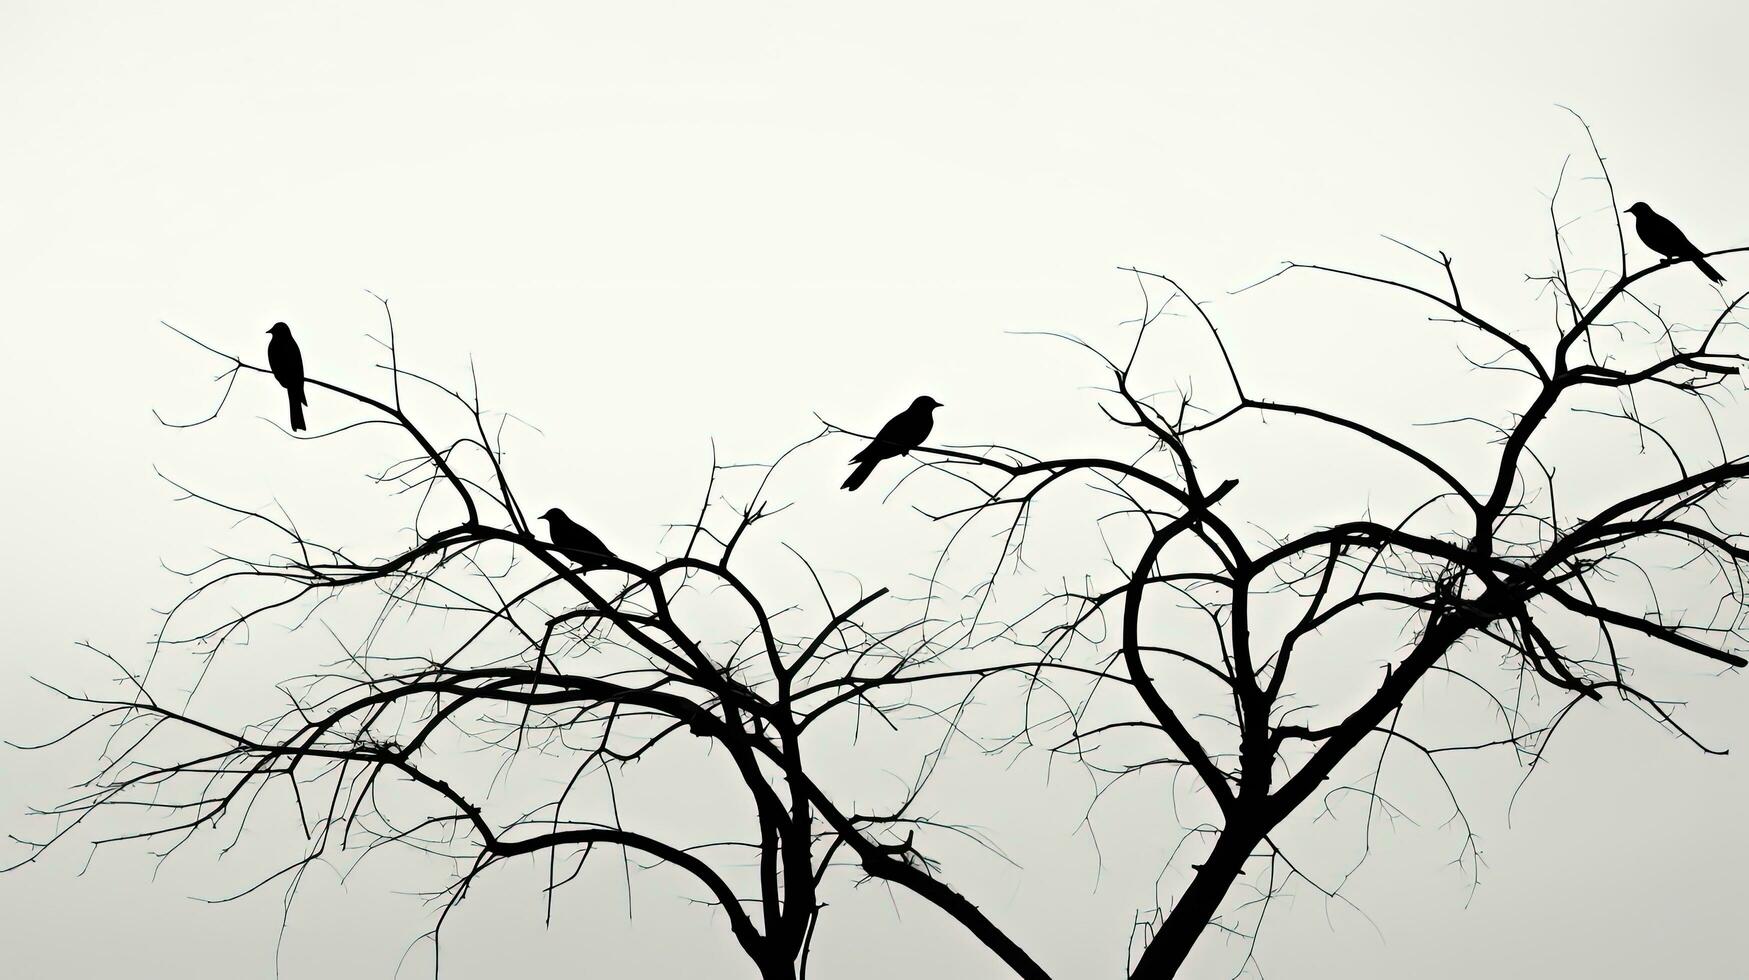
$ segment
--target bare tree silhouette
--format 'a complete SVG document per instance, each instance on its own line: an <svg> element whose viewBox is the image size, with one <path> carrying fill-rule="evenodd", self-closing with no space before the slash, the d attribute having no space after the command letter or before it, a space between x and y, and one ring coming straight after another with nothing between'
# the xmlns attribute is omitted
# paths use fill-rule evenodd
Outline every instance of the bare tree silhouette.
<svg viewBox="0 0 1749 980"><path fill-rule="evenodd" d="M556 541L539 537L511 484L497 423L474 395L445 387L400 365L389 317L387 395L380 399L310 375L302 382L352 406L356 417L305 439L318 442L366 427L389 426L416 450L372 477L414 507L400 546L375 559L301 529L288 514L225 504L175 483L186 499L213 506L268 534L266 557L227 555L188 573L196 584L169 612L151 658L179 649L208 664L262 623L289 620L294 643L339 646L341 660L280 685L289 702L278 716L243 726L223 723L153 693L152 666L127 674L128 697L69 696L96 709L79 728L103 731L105 764L82 796L51 812L65 822L25 860L77 832L98 843L163 842L173 851L203 832L238 835L275 785L286 785L306 842L295 859L239 894L283 881L289 903L307 866L349 850L359 859L391 844L431 852L456 862L429 937L435 950L446 916L484 871L520 855L544 857L550 893L578 876L592 856L612 851L679 871L720 915L761 977L805 977L824 878L834 870L907 888L953 918L1022 977L1046 974L967 899L938 879L914 840L918 827L933 827L995 849L975 831L910 812L931 764L922 758L916 783L883 813L845 809L807 765L809 745L845 740L858 724L951 726L953 704L1002 667L946 667L933 636L941 630L884 589L837 597L798 553L793 553L817 589L818 614L803 633L786 634L804 602L768 605L738 573L736 558L779 511L763 494L776 465L715 465L698 514L679 528L680 552L647 567L614 554L555 507L544 512ZM700 752L674 743L691 739L742 786L743 836L687 841L622 820L621 798L656 758ZM559 790L529 809L493 805L512 764ZM202 425L220 416L238 378L276 373L171 328L226 363L224 396ZM386 633L391 622L428 621L446 652L420 656ZM367 607L362 640L350 640L316 615L353 596ZM461 430L440 438L416 420L415 404L460 414ZM701 788L669 787L676 810L708 810ZM753 481L748 505L728 505L723 480ZM925 709L911 700L916 690L960 688ZM92 830L94 817L115 811L126 815L115 832ZM483 750L498 757L495 767L469 764ZM895 614L869 623L883 601ZM161 819L142 829L141 812Z"/></svg>
<svg viewBox="0 0 1749 980"><path fill-rule="evenodd" d="M1021 723L991 751L1038 746L1083 765L1107 788L1141 773L1186 778L1200 813L1169 858L1188 882L1128 930L1134 980L1174 977L1211 925L1253 945L1272 899L1296 879L1337 898L1342 886L1307 872L1279 844L1284 823L1350 792L1378 811L1384 753L1399 746L1439 769L1443 753L1492 748L1514 751L1530 770L1577 705L1618 698L1710 753L1677 719L1674 704L1638 687L1630 664L1665 647L1719 670L1749 665L1741 654L1749 553L1720 503L1749 466L1712 410L1745 357L1728 347L1745 294L1721 299L1703 327L1684 327L1635 291L1665 269L1749 250L1689 254L1633 269L1602 156L1620 261L1606 272L1569 270L1571 226L1549 205L1557 267L1540 281L1554 310L1553 328L1504 326L1465 303L1451 257L1417 251L1439 271L1436 286L1293 262L1265 282L1314 272L1408 295L1491 352L1472 365L1513 379L1523 397L1467 417L1494 447L1486 472L1460 472L1375 423L1251 393L1209 310L1167 276L1133 268L1145 305L1125 353L1109 357L1083 341L1110 379L1099 406L1129 452L1038 456L1004 445L905 447L914 474L946 474L931 514L951 530L942 563L995 523L995 544L966 614L941 613L939 572L928 577L922 610L882 589L836 596L797 554L816 590L806 601L768 596L735 559L785 505L770 503L770 475L808 441L761 466L713 465L704 500L671 556L640 566L543 501L559 542L539 537L511 485L499 418L479 401L401 366L389 318L382 398L309 376L303 382L355 414L310 441L381 426L415 449L374 476L411 504L409 523L383 557L362 558L267 509L232 506L180 488L266 535L265 557L224 556L191 573L194 589L170 611L154 652L186 649L204 664L269 620L341 652L338 661L281 685L289 704L263 723L225 724L153 694L152 665L127 673L127 697L68 696L95 709L76 731L102 732L104 765L27 860L61 840L162 841L175 850L205 831L233 834L273 800L289 800L305 836L296 858L243 893L282 881L291 893L312 861L403 845L454 860L430 939L481 873L519 855L545 859L549 897L603 851L679 871L721 916L760 977L805 977L827 875L848 873L897 885L934 904L1020 977L1048 976L1022 947L942 877L917 836L981 833L919 815L913 805L940 749L917 761L919 775L892 806L871 813L843 805L814 749L863 721L932 732L935 746L964 734L962 710L995 677L1020 685ZM1435 491L1402 513L1274 533L1231 511L1245 474L1209 473L1198 448L1245 417L1290 420L1375 447ZM732 775L745 834L693 840L621 816L620 782L701 745ZM1077 529L1102 541L1111 561L1014 616L998 603L1046 498L1074 486L1115 502ZM1163 316L1182 311L1221 365L1215 402L1142 388L1143 350ZM1492 735L1449 745L1418 729L1406 701L1431 676L1451 677L1480 693ZM1551 428L1567 412L1606 419L1622 437L1579 449L1621 456L1607 484L1557 494ZM1319 648L1383 666L1330 705L1306 694L1306 660ZM532 807L499 805L494 788L514 762L561 787ZM350 598L369 610L362 640L346 641L315 615ZM226 363L219 417L237 380L274 372L178 332ZM419 621L443 642L426 655L384 640L390 624ZM1400 632L1373 632L1359 651L1343 624L1381 615ZM1671 422L1685 412L1714 437L1702 446ZM426 411L460 420L447 436L428 426ZM1466 830L1458 861L1475 865L1474 837ZM1004 644L1025 652L1002 661L980 652ZM124 822L115 832L90 831L102 813ZM1243 876L1251 895L1235 907L1232 894Z"/></svg>
<svg viewBox="0 0 1749 980"><path fill-rule="evenodd" d="M1432 765L1466 834L1458 860L1474 872L1474 835L1439 763L1444 752L1512 748L1530 769L1574 706L1608 697L1623 699L1709 753L1674 716L1675 706L1634 685L1629 654L1663 646L1721 669L1741 667L1749 551L1720 501L1749 471L1749 456L1729 448L1736 433L1713 417L1723 381L1740 373L1740 295L1724 297L1698 329L1668 318L1635 290L1666 269L1749 251L1749 247L1689 254L1633 269L1604 159L1596 155L1600 187L1607 187L1619 260L1603 272L1569 270L1572 227L1558 216L1559 184L1549 206L1557 267L1541 281L1555 326L1507 327L1466 304L1450 256L1413 250L1438 270L1436 287L1294 261L1263 282L1313 273L1406 294L1432 307L1432 320L1469 332L1494 349L1472 366L1519 380L1523 400L1465 418L1499 449L1488 472L1459 474L1377 424L1252 393L1209 311L1169 276L1133 268L1145 302L1126 353L1110 357L1083 340L1058 334L1096 357L1109 380L1099 408L1112 425L1134 432L1133 455L1047 458L1002 445L921 448L915 470L948 472L971 498L932 515L955 524L955 542L988 541L991 521L1007 527L984 590L1027 565L1021 550L1030 528L1074 519L1038 513L1047 494L1078 484L1116 501L1086 522L1112 555L1109 580L1055 593L1044 626L1028 633L1041 656L1030 690L1050 703L1028 712L1015 742L1079 759L1107 787L1144 772L1191 776L1204 809L1172 854L1188 883L1135 922L1129 970L1134 980L1174 977L1210 924L1247 944L1245 970L1271 899L1296 878L1340 902L1339 882L1316 881L1277 844L1278 829L1294 814L1315 815L1341 792L1365 797L1368 815L1390 808L1377 783L1386 750L1412 751ZM1245 476L1208 473L1196 447L1245 418L1288 419L1381 449L1434 493L1391 519L1364 514L1330 525L1273 535L1223 504ZM1143 350L1162 317L1182 310L1223 369L1220 403L1197 404L1186 390L1151 395L1138 385ZM1406 700L1428 676L1452 677L1481 693L1499 731L1466 744L1440 744L1407 725ZM1296 694L1309 675L1301 664L1320 646L1320 673L1356 656L1383 668L1381 680L1360 679L1347 704L1320 704ZM1619 457L1607 483L1558 493L1551 455L1568 450ZM1548 431L1561 413L1607 418L1620 432L1577 447ZM1388 625L1360 645L1340 627L1369 615ZM1079 664L1100 674L1077 688L1049 665ZM1536 713L1538 687L1562 698L1545 717ZM1014 637L1021 624L1009 619L991 628ZM1228 897L1243 875L1248 886L1237 904ZM1695 430L1712 435L1710 446L1684 436Z"/></svg>

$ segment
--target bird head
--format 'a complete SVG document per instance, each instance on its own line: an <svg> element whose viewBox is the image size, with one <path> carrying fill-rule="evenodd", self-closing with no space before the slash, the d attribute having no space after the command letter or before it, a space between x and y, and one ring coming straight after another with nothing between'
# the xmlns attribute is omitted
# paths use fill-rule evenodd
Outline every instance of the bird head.
<svg viewBox="0 0 1749 980"><path fill-rule="evenodd" d="M911 408L917 411L931 411L935 408L942 407L942 404L929 396L919 396L913 402Z"/></svg>
<svg viewBox="0 0 1749 980"><path fill-rule="evenodd" d="M565 520L566 516L561 509L555 507L538 516L538 519L546 520L550 522L557 520Z"/></svg>
<svg viewBox="0 0 1749 980"><path fill-rule="evenodd" d="M1646 204L1642 202L1637 202L1625 210L1625 213L1629 213L1639 217L1652 213L1652 209Z"/></svg>
<svg viewBox="0 0 1749 980"><path fill-rule="evenodd" d="M275 335L285 335L289 333L289 327L283 322L277 322L266 332Z"/></svg>

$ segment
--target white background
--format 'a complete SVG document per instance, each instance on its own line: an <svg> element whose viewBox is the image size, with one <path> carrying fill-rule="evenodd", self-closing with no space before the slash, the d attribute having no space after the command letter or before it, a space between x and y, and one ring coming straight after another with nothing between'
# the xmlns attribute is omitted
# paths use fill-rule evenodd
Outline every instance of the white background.
<svg viewBox="0 0 1749 980"><path fill-rule="evenodd" d="M1647 199L1708 248L1749 240L1739 5L1713 3L1217 4L59 4L3 0L0 9L0 317L5 333L5 639L0 667L0 736L23 742L51 735L77 713L29 677L104 690L81 640L136 662L181 583L158 562L185 567L226 542L227 526L176 502L153 468L232 500L285 503L311 524L346 513L373 458L292 444L259 417L284 412L278 388L242 387L221 426L189 433L159 428L151 410L186 419L210 408L215 367L158 324L161 319L259 359L269 323L291 322L313 373L368 387L381 315L367 288L393 300L405 351L423 370L461 382L472 356L491 402L539 426L516 461L526 497L563 504L633 558L655 555L664 525L691 515L711 456L766 458L818 429L811 413L870 428L923 391L942 401L937 438L1063 450L1097 427L1091 363L1015 331L1058 330L1109 341L1139 304L1124 263L1170 272L1209 299L1260 392L1340 407L1399 426L1467 413L1504 421L1516 405L1457 359L1453 334L1360 288L1309 279L1230 296L1292 257L1416 277L1431 272L1380 234L1456 255L1470 298L1528 334L1548 323L1528 275L1550 268L1547 198L1565 157L1587 165L1585 135L1557 103L1580 109L1596 130L1625 200ZM1347 893L1376 923L1303 894L1280 909L1260 948L1265 971L1284 978L1740 976L1749 771L1743 753L1707 758L1618 705L1579 712L1509 813L1506 800L1523 773L1504 758L1476 770L1470 803L1487 859L1477 891L1447 863L1456 850L1441 801L1416 782L1398 802L1421 822L1387 829ZM311 880L280 942L278 899L202 904L248 879L198 846L156 868L140 848L87 857L77 844L0 879L1 973L21 977L255 977L388 977L431 917L389 874ZM1104 812L1105 871L1079 822L1086 786L1047 779L1041 762L972 760L936 804L970 811L1026 868L967 861L949 877L1063 977L1119 975L1127 932L1177 827L1158 806ZM631 919L612 874L561 903L544 931L535 875L489 881L460 911L444 948L447 977L746 975L719 919L675 899L679 878L648 874ZM996 976L1000 966L917 902L844 886L821 929L819 977ZM940 542L903 502L880 503L891 473L858 495L838 494L843 443L804 463L820 487L789 515L812 558L878 585L918 567ZM87 752L0 753L0 830L36 839L48 825L23 810L62 801L92 762ZM1747 688L1670 657L1690 723L1714 744L1749 746ZM1354 515L1366 497L1298 493L1324 485L1308 457L1303 486L1251 491L1290 531ZM1300 451L1280 433L1222 453L1216 476ZM1693 320L1715 297L1691 274L1658 295ZM278 635L243 653L244 679L270 685ZM311 425L332 424L333 404L312 397ZM1479 437L1454 468L1489 458ZM403 976L430 969L416 946ZM1601 220L1594 196L1570 212Z"/></svg>

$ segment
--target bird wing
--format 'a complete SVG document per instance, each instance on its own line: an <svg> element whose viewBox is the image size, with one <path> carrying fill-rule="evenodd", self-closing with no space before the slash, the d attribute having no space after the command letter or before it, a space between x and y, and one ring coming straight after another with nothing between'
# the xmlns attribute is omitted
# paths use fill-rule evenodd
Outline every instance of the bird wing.
<svg viewBox="0 0 1749 980"><path fill-rule="evenodd" d="M852 458L853 462L884 459L903 453L916 446L928 432L926 427L919 433L917 423L908 410L893 417L879 431L871 442Z"/></svg>
<svg viewBox="0 0 1749 980"><path fill-rule="evenodd" d="M555 520L553 529L554 543L566 551L594 557L611 557L612 555L600 538L587 529L573 521L566 519L562 524Z"/></svg>
<svg viewBox="0 0 1749 980"><path fill-rule="evenodd" d="M1654 227L1658 243L1653 249L1671 257L1688 258L1699 256L1701 252L1687 237L1681 229L1668 219L1660 215Z"/></svg>
<svg viewBox="0 0 1749 980"><path fill-rule="evenodd" d="M1693 244L1681 230L1671 223L1670 230L1673 248L1672 254L1682 258L1691 258L1700 256L1702 252L1697 246Z"/></svg>
<svg viewBox="0 0 1749 980"><path fill-rule="evenodd" d="M604 557L611 557L612 553L600 538L586 528L577 525L577 539L574 545L577 549L593 555Z"/></svg>
<svg viewBox="0 0 1749 980"><path fill-rule="evenodd" d="M288 336L276 336L269 344L269 365L275 377L283 386L290 388L301 385L304 380L304 372L300 349L295 341Z"/></svg>

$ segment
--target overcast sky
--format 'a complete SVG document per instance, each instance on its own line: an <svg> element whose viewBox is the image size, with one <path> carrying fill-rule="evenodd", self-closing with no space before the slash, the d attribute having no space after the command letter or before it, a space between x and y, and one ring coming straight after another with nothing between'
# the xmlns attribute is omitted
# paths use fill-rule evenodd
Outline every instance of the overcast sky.
<svg viewBox="0 0 1749 980"><path fill-rule="evenodd" d="M1232 293L1292 258L1424 276L1383 234L1456 255L1469 294L1518 325L1547 323L1526 276L1549 269L1548 198L1565 159L1589 166L1585 136L1560 104L1582 111L1597 133L1624 202L1645 199L1711 249L1749 242L1741 47L1749 11L1723 3L885 4L0 3L0 318L6 330L7 631L0 671L0 737L25 742L52 733L71 709L27 679L96 682L79 640L135 661L183 584L167 572L226 544L227 527L178 504L153 468L234 500L295 502L312 522L345 513L371 461L295 448L260 417L284 411L277 388L241 390L222 428L178 433L155 423L210 410L216 370L158 322L260 358L271 322L290 321L313 370L368 387L381 311L365 289L392 299L405 352L425 371L460 382L472 361L493 404L538 426L516 459L527 497L566 506L635 558L655 555L666 524L691 516L711 457L765 458L818 430L813 415L870 428L923 392L942 400L937 438L1064 449L1099 427L1091 365L1020 331L1064 331L1110 341L1139 304L1126 264L1168 272L1209 299L1258 389L1410 423L1511 410L1412 309L1327 283ZM1518 768L1477 768L1472 809L1488 859L1478 890L1446 865L1456 848L1437 794L1406 789L1411 817L1382 835L1350 894L1372 921L1303 897L1284 907L1261 946L1265 971L1284 978L1740 976L1749 800L1749 685L1672 661L1691 725L1734 754L1707 758L1619 706L1580 713L1507 814ZM316 882L280 940L281 906L270 894L223 906L198 902L245 883L204 850L154 867L142 852L108 854L90 867L72 847L0 880L4 974L26 976L321 977L387 977L430 917L416 901L386 901L394 876ZM1105 875L1077 823L1086 795L1031 768L966 764L968 807L994 782L1021 781L993 797L1026 807L1012 868L953 880L1066 976L1116 976L1127 924L1159 866L1155 850ZM650 878L634 921L607 887L544 932L530 878L484 887L447 940L445 976L582 975L743 975L719 921L672 900L674 877ZM915 902L847 893L819 952L822 977L995 975L996 963ZM935 546L905 504L837 493L841 446L811 462L822 489L792 516L828 565L875 583L917 568ZM40 837L25 807L60 802L90 755L2 751L0 831ZM1250 499L1290 531L1354 515L1373 494L1319 497L1304 485L1256 480ZM1294 460L1292 442L1262 437L1221 451L1223 476L1255 457ZM1144 807L1105 814L1115 840L1145 840L1165 815ZM1712 294L1690 282L1661 297L1696 319ZM247 669L262 688L281 677L264 654Z"/></svg>

